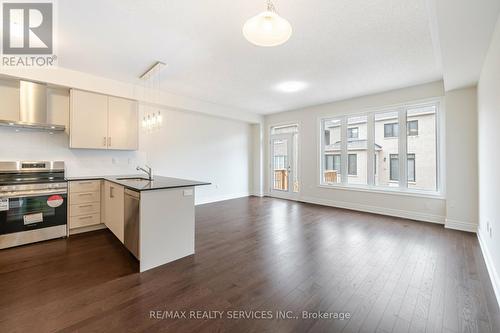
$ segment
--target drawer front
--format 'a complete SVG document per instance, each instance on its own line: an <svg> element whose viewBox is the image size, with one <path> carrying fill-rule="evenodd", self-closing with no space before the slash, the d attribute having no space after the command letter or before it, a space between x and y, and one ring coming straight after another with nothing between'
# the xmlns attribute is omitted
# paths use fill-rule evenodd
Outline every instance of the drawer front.
<svg viewBox="0 0 500 333"><path fill-rule="evenodd" d="M74 193L70 193L70 205L77 205L87 203L100 202L100 193L101 192L98 191L94 192L88 192Z"/></svg>
<svg viewBox="0 0 500 333"><path fill-rule="evenodd" d="M70 229L88 226L99 224L100 224L100 214L98 213L96 214L91 214L87 215L75 216L70 217Z"/></svg>
<svg viewBox="0 0 500 333"><path fill-rule="evenodd" d="M70 193L85 192L101 191L100 190L100 185L101 181L99 180L83 180L81 181L71 181L69 184L69 189Z"/></svg>
<svg viewBox="0 0 500 333"><path fill-rule="evenodd" d="M92 203L77 204L73 204L69 206L70 216L75 216L92 214L99 213L100 215L100 203L98 202L90 202Z"/></svg>

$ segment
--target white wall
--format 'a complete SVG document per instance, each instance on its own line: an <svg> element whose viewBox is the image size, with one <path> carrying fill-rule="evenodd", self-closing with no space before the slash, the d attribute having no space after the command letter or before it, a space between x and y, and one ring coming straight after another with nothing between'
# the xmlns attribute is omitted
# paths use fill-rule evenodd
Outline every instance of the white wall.
<svg viewBox="0 0 500 333"><path fill-rule="evenodd" d="M479 236L497 298L500 302L500 206L499 202L500 196L500 175L499 171L500 161L499 147L500 143L500 19L497 23L489 51L485 60L478 86L478 122L479 172L479 219L480 223ZM491 233L488 229L488 224L491 228Z"/></svg>
<svg viewBox="0 0 500 333"><path fill-rule="evenodd" d="M477 129L477 91L475 87L447 91L445 99L447 112L446 117L446 160L449 167L446 169L447 189L447 216L446 223L448 227L477 232L478 218L478 194Z"/></svg>
<svg viewBox="0 0 500 333"><path fill-rule="evenodd" d="M281 113L265 116L266 134L265 143L269 142L268 134L270 126L277 124L292 123L298 123L300 132L299 144L300 148L300 177L301 187L300 200L310 202L384 214L440 223L445 223L446 207L444 198L432 198L384 193L377 193L355 190L326 188L318 186L319 182L318 135L318 124L321 117L340 115L354 114L373 109L405 102L444 96L442 81L429 84L373 95ZM267 161L265 169L266 191L269 192L269 170ZM269 162L269 153L268 144L265 144L265 158Z"/></svg>
<svg viewBox="0 0 500 333"><path fill-rule="evenodd" d="M69 149L69 140L68 133L59 133L51 135L45 132L22 130L18 132L10 128L0 127L0 160L62 160L66 162L67 176L136 174L136 165L149 164L153 166L155 174L166 176L208 181L214 184L196 189L196 203L203 203L248 195L253 187L253 159L254 141L252 126L246 122L217 117L199 113L169 109L163 109L164 125L158 132L147 133L140 132L139 151L121 151L78 149ZM69 118L69 91L65 89L49 89L48 106L48 118L55 123L68 126ZM12 120L18 119L19 107L19 86L9 81L0 81L0 118ZM141 104L140 113L146 107Z"/></svg>
<svg viewBox="0 0 500 333"><path fill-rule="evenodd" d="M252 156L253 148L252 125L242 122L194 113L169 109L162 109L163 125L161 129L151 132L140 131L140 151L145 154L146 159L154 168L155 174L206 181L213 184L196 188L196 204L218 201L249 195L253 188L252 178L253 166ZM140 112L151 110L149 106L141 105Z"/></svg>

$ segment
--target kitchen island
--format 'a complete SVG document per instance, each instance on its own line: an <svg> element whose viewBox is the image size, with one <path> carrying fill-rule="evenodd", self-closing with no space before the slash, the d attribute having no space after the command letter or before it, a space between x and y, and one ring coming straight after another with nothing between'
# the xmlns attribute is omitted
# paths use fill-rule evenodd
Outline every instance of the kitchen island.
<svg viewBox="0 0 500 333"><path fill-rule="evenodd" d="M142 272L192 254L195 250L195 224L194 187L209 184L204 182L157 176L151 181L141 176L134 175L130 176L118 176L68 177L70 192L70 210L75 205L82 207L89 203L81 203L81 197L92 197L80 189L84 186L96 186L95 181L100 183L101 222L120 240L139 261L140 272ZM70 226L73 217L70 212ZM77 192L72 194L72 188Z"/></svg>

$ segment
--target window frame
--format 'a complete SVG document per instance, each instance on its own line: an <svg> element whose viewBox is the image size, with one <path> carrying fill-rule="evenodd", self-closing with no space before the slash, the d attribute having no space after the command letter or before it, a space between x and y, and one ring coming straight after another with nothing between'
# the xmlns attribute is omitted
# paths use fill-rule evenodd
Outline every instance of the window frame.
<svg viewBox="0 0 500 333"><path fill-rule="evenodd" d="M408 102L403 104L392 105L378 108L370 108L363 112L356 112L341 114L324 114L317 117L317 133L319 133L318 147L317 186L323 188L361 191L366 192L395 194L396 195L406 195L419 197L444 198L445 186L443 180L444 168L444 157L443 153L444 149L443 142L445 134L445 130L443 123L445 111L442 97L437 97L424 100ZM428 106L434 106L436 111L435 116L436 188L431 190L426 190L415 188L410 188L408 182L408 160L407 156L408 152L408 130L407 110ZM393 187L375 186L374 181L375 175L377 171L375 165L375 149L369 145L375 143L374 116L379 113L387 113L390 112L398 112L398 122L399 156L406 156L400 163L400 176L399 187ZM368 184L349 184L347 180L348 175L347 138L347 118L358 116L368 116L367 127L368 133L367 148L368 156L367 160ZM329 120L337 120L341 122L342 126L342 147L341 151L342 155L342 181L338 183L324 183L322 166L324 153L323 137L322 132L324 129L324 122ZM416 178L416 167L415 169L415 180Z"/></svg>

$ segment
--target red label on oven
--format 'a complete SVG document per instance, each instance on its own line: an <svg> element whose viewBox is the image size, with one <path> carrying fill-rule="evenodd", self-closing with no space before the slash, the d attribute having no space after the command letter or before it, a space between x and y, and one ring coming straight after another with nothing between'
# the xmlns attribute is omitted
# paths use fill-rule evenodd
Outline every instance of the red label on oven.
<svg viewBox="0 0 500 333"><path fill-rule="evenodd" d="M47 203L49 207L55 208L61 206L64 200L62 196L58 195L52 195L47 199Z"/></svg>

